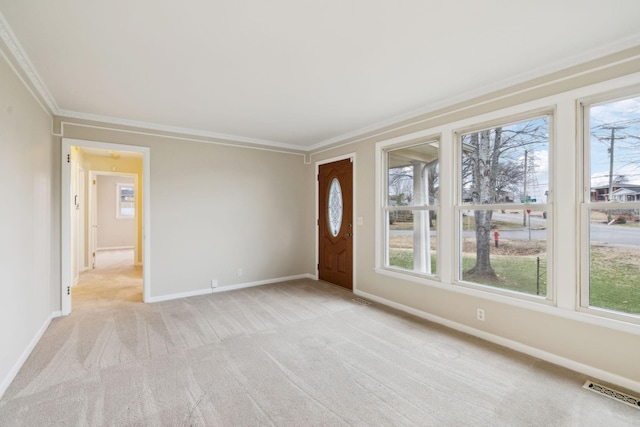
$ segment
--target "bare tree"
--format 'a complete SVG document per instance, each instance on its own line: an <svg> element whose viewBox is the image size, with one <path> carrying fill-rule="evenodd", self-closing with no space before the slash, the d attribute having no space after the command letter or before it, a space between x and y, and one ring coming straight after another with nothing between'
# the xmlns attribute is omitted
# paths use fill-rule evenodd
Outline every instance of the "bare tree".
<svg viewBox="0 0 640 427"><path fill-rule="evenodd" d="M495 201L495 187L497 167L491 165L496 164L500 153L499 148L491 147L490 130L470 134L470 146L474 148L468 157L472 182L471 191L473 203L477 205L488 204ZM475 276L496 276L490 262L490 252L489 237L491 220L493 211L477 209L474 211L476 244L476 265L467 273ZM497 129L495 141L501 144L501 129Z"/></svg>
<svg viewBox="0 0 640 427"><path fill-rule="evenodd" d="M463 135L462 140L463 151L462 184L471 194L471 201L479 208L474 210L476 247L476 265L465 273L477 277L496 277L490 261L490 232L493 209L482 209L482 205L489 205L498 202L498 196L501 189L519 185L522 181L523 173L516 171L516 159L511 157L520 155L526 146L546 142L547 120L537 119L506 127L499 127Z"/></svg>
<svg viewBox="0 0 640 427"><path fill-rule="evenodd" d="M428 175L428 183L429 205L434 205L436 200L439 199L439 173L438 162L436 161L426 166L427 169L426 172ZM436 218L436 210L429 210L429 226L432 227L434 226L433 222Z"/></svg>
<svg viewBox="0 0 640 427"><path fill-rule="evenodd" d="M497 172L495 185L496 189L496 202L500 203L505 202L504 194L508 192L515 194L520 190L519 183L523 182L524 170L522 164L514 161L507 161L503 163L499 163Z"/></svg>

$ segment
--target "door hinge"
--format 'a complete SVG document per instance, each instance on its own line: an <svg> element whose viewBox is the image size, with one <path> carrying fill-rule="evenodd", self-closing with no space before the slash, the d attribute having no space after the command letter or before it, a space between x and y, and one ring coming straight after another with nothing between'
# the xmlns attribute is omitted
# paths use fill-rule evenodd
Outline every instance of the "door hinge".
<svg viewBox="0 0 640 427"><path fill-rule="evenodd" d="M317 264L317 270L319 270L319 264Z"/></svg>
<svg viewBox="0 0 640 427"><path fill-rule="evenodd" d="M94 185L96 185L96 180L94 179L92 183Z"/></svg>
<svg viewBox="0 0 640 427"><path fill-rule="evenodd" d="M67 163L70 163L70 154L67 154Z"/></svg>
<svg viewBox="0 0 640 427"><path fill-rule="evenodd" d="M92 254L92 256L95 258L96 255L94 251Z"/></svg>
<svg viewBox="0 0 640 427"><path fill-rule="evenodd" d="M70 295L70 286L67 286L67 295Z"/></svg>

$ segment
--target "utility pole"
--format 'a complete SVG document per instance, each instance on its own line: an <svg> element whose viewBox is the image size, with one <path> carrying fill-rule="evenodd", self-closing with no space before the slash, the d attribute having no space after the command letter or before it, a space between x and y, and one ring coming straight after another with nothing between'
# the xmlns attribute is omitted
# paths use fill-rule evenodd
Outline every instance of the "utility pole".
<svg viewBox="0 0 640 427"><path fill-rule="evenodd" d="M528 203L527 190L527 166L528 162L527 158L528 152L526 149L524 152L524 203ZM526 210L523 210L523 226L527 226L527 215Z"/></svg>
<svg viewBox="0 0 640 427"><path fill-rule="evenodd" d="M627 128L622 126L605 126L601 129L610 130L610 136L599 138L605 140L610 140L609 153L609 186L608 190L607 201L612 201L613 185L614 154L615 138L615 131ZM610 223L612 219L611 210L608 210L607 213L608 222ZM625 139L624 138L617 138L619 139Z"/></svg>

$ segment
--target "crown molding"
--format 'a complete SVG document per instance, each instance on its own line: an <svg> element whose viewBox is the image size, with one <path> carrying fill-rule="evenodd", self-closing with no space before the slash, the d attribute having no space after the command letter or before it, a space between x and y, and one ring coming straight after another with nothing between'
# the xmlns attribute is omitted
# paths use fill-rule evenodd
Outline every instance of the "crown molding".
<svg viewBox="0 0 640 427"><path fill-rule="evenodd" d="M26 78L28 86L30 84L40 98L45 104L51 114L57 114L59 110L57 104L45 85L26 54L23 49L18 40L6 21L3 14L0 11L0 38Z"/></svg>
<svg viewBox="0 0 640 427"><path fill-rule="evenodd" d="M68 118L109 124L159 132L170 134L191 136L210 139L215 141L208 141L201 139L198 141L205 142L222 142L254 145L293 151L298 152L306 152L306 147L274 141L213 132L194 129L177 127L146 122L112 117L66 110L59 110L58 115L62 118Z"/></svg>

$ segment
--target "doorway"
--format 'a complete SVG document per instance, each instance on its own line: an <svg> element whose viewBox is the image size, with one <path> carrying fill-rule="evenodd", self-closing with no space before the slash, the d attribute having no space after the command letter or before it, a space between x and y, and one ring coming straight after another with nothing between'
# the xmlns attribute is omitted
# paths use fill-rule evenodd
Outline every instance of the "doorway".
<svg viewBox="0 0 640 427"><path fill-rule="evenodd" d="M150 244L149 197L149 148L144 147L62 138L62 183L61 220L62 224L61 281L61 315L68 315L72 309L71 290L78 270L92 271L96 255L96 221L87 213L85 240L78 244L77 231L76 211L86 204L88 213L97 195L91 190L97 182L96 174L117 175L129 174L136 177L134 186L141 197L135 201L134 219L137 229L134 245L134 262L142 271L142 300L147 302L150 298L149 278L151 269L149 251ZM86 187L87 191L80 194L78 189L83 187L78 184L71 171L71 163L82 165L83 169L90 171ZM129 213L132 203L124 203L122 213ZM136 169L132 170L131 158L138 158ZM83 265L79 266L74 260L83 259ZM131 185L127 182L123 189L128 190ZM113 201L116 202L116 189L113 193ZM124 190L123 195L130 197L128 192ZM122 247L111 247L119 250L126 249ZM80 251L84 252L83 256L77 255Z"/></svg>
<svg viewBox="0 0 640 427"><path fill-rule="evenodd" d="M122 259L123 263L134 265L143 265L138 256L137 239L139 232L136 205L136 198L138 197L139 173L123 173L91 170L89 174L88 210L89 208L88 221L89 236L87 240L90 263L89 267L94 269L101 266L97 256L108 251L121 251L120 256L108 262L112 264L118 259ZM131 254L131 260L122 257L124 251Z"/></svg>
<svg viewBox="0 0 640 427"><path fill-rule="evenodd" d="M354 156L341 159L335 159L327 163L317 164L318 189L317 193L318 219L318 275L319 279L348 289L353 291L354 275L354 228L353 224L354 210L353 172Z"/></svg>

